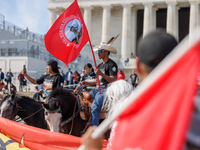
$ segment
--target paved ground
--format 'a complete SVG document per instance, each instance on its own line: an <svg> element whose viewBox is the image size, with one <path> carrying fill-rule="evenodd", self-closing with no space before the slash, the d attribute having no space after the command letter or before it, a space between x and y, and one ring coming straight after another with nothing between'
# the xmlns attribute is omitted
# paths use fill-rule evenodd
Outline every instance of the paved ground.
<svg viewBox="0 0 200 150"><path fill-rule="evenodd" d="M34 92L23 92L19 91L15 94L23 96L27 96L31 98L33 98L33 96Z"/></svg>
<svg viewBox="0 0 200 150"><path fill-rule="evenodd" d="M27 96L31 98L33 98L33 96L34 92L23 92L19 91L15 94L22 96ZM4 98L3 97L3 92L0 92L0 99Z"/></svg>

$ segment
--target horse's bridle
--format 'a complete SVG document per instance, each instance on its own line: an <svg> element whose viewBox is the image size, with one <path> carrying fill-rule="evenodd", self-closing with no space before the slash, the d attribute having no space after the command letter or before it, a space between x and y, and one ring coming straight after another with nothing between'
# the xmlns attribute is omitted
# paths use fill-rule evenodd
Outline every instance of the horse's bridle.
<svg viewBox="0 0 200 150"><path fill-rule="evenodd" d="M16 105L15 108L15 110L12 116L11 120L15 121L18 119L14 119L15 116L19 110L25 111L27 110L23 110L17 103L17 100L15 96L14 100ZM43 109L43 107L34 113L28 116L23 119L16 121L18 122L23 120L23 121L31 117L36 114Z"/></svg>
<svg viewBox="0 0 200 150"><path fill-rule="evenodd" d="M13 114L11 118L11 120L13 120L19 109L20 108L22 107L18 106L16 96L14 99L15 104L14 102L15 106L15 109ZM15 120L14 119L14 121L15 121Z"/></svg>
<svg viewBox="0 0 200 150"><path fill-rule="evenodd" d="M62 113L60 106L59 108L53 111L50 110L45 108L44 109L46 113Z"/></svg>
<svg viewBox="0 0 200 150"><path fill-rule="evenodd" d="M72 121L71 129L70 130L69 134L70 136L73 129L73 125L75 117L78 116L78 115L81 110L81 108L79 108L77 112L75 112L78 99L78 96L74 96L76 97L76 100L74 108L73 115L66 120L65 120L60 123L60 128L66 124Z"/></svg>
<svg viewBox="0 0 200 150"><path fill-rule="evenodd" d="M75 112L78 99L77 95L76 97L76 100L74 108L73 115L67 119L61 122L60 123L59 127L61 130L62 126L63 126L68 123L72 121L71 130L70 128L69 136L71 134L73 127L74 118L77 116L78 116L78 115L81 110L81 108L77 111ZM60 106L59 108L53 111L47 110L49 109L44 108L45 112L50 113L62 113Z"/></svg>

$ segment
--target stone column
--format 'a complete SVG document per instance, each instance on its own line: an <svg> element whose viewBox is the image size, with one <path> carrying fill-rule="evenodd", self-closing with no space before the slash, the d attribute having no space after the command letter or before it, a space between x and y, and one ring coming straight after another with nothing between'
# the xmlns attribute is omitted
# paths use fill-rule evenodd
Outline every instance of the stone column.
<svg viewBox="0 0 200 150"><path fill-rule="evenodd" d="M143 30L143 37L148 34L148 33L152 31L153 19L152 15L153 17L153 6L154 4L150 2L148 3L143 3L144 7L144 15Z"/></svg>
<svg viewBox="0 0 200 150"><path fill-rule="evenodd" d="M122 25L122 33L121 48L121 52L122 58L130 58L131 52L131 9L132 5L130 4L122 4L123 8L123 16L122 20L123 18Z"/></svg>
<svg viewBox="0 0 200 150"><path fill-rule="evenodd" d="M200 25L199 18L200 20L199 9L199 4L200 2L198 1L196 1L192 0L194 1L189 1L190 3L190 15L189 30L189 41L191 41L191 34L194 29L199 25Z"/></svg>
<svg viewBox="0 0 200 150"><path fill-rule="evenodd" d="M56 19L56 15L57 15L55 11L56 10L51 9L53 10L50 10L50 15L49 24L49 28L52 26Z"/></svg>
<svg viewBox="0 0 200 150"><path fill-rule="evenodd" d="M108 38L111 38L110 33L111 28L110 26L111 14L110 9L111 11L112 6L108 5L108 6L103 5L102 8L103 6L103 11L102 26L102 40L100 41L105 42L106 42L110 39Z"/></svg>
<svg viewBox="0 0 200 150"><path fill-rule="evenodd" d="M94 8L90 6L85 6L83 7L84 9L84 21L88 31L89 35L91 34L91 26L92 14L91 10Z"/></svg>
<svg viewBox="0 0 200 150"><path fill-rule="evenodd" d="M167 2L168 7L167 8L167 22L166 29L167 33L172 34L178 41L178 11L179 7L175 6L178 4L175 2Z"/></svg>
<svg viewBox="0 0 200 150"><path fill-rule="evenodd" d="M137 9L136 8L132 8L132 13L131 17L132 15L131 22L132 22L131 27L131 32L132 30L131 35L131 45L132 43L131 48L131 53L135 54L136 52L136 45L137 37L136 39L137 35Z"/></svg>
<svg viewBox="0 0 200 150"><path fill-rule="evenodd" d="M152 24L152 30L156 30L156 17L157 17L156 13L158 9L157 7L153 7L153 10L152 21L153 19Z"/></svg>
<svg viewBox="0 0 200 150"><path fill-rule="evenodd" d="M64 11L59 10L57 11L56 12L56 18L60 18L59 17Z"/></svg>

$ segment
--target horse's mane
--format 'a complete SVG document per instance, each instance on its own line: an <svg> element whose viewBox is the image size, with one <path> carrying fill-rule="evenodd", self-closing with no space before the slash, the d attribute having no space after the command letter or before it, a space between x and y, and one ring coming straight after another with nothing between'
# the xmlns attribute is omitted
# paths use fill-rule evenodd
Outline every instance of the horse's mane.
<svg viewBox="0 0 200 150"><path fill-rule="evenodd" d="M66 89L61 87L59 87L57 88L50 93L48 97L55 97L57 95L66 95L75 96L73 94Z"/></svg>
<svg viewBox="0 0 200 150"><path fill-rule="evenodd" d="M47 98L47 102L49 102L51 98L52 97L56 97L57 95L62 96L72 97L75 98L75 97L71 92L64 88L60 87L57 88L50 93Z"/></svg>
<svg viewBox="0 0 200 150"><path fill-rule="evenodd" d="M31 104L36 103L41 103L37 101L32 98L31 98L27 96L16 95L16 98L19 99L27 101Z"/></svg>
<svg viewBox="0 0 200 150"><path fill-rule="evenodd" d="M119 80L114 82L113 82L110 84L108 86L104 94L104 100L103 104L102 109L109 111L108 117L109 116L116 110L121 109L119 108L123 107L123 103L125 103L125 100L129 94L133 91L133 86L124 80Z"/></svg>
<svg viewBox="0 0 200 150"><path fill-rule="evenodd" d="M37 104L41 103L39 102L38 102L31 98L26 96L17 95L15 96L17 99L18 100L22 101L20 100L28 102L30 105ZM7 95L4 97L3 98L0 104L0 105L10 97L12 96L10 95L11 94Z"/></svg>

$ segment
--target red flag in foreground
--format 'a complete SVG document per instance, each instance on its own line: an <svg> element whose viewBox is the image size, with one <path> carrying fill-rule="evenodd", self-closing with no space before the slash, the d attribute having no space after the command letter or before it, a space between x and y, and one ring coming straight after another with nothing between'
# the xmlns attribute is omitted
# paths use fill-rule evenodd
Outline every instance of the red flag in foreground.
<svg viewBox="0 0 200 150"><path fill-rule="evenodd" d="M81 50L88 41L89 40L89 36L85 25L78 5L77 0L75 0L60 16L55 22L49 30L45 36L45 42L46 48L51 54L65 63L66 65L76 59L79 54Z"/></svg>
<svg viewBox="0 0 200 150"><path fill-rule="evenodd" d="M26 125L19 123L0 117L0 133L4 133L3 134L8 136L13 140L21 144L22 144L17 146L21 148L19 149L25 149L30 148L28 149L35 150L74 150L78 148L81 144L82 138L60 133L55 132L51 132L51 131L38 128ZM0 148L4 149L3 145L4 146L6 146L7 150L13 150L12 146L16 146L15 142L13 145L8 145L9 143L6 141L5 141L5 137L0 135ZM104 141L104 147L103 149L105 150L106 148L107 141ZM7 142L7 146L6 145L1 143L3 140L5 144ZM24 147L21 145L25 145L24 146L28 148L22 148Z"/></svg>
<svg viewBox="0 0 200 150"><path fill-rule="evenodd" d="M112 143L111 148L113 150L179 150L183 149L185 141L187 131L189 126L193 105L194 96L196 91L197 83L196 79L197 75L200 71L200 40L187 50L185 54L180 57L176 62L166 69L164 73L158 78L133 102L131 104L120 116L118 120L118 124L115 129L115 134L111 142ZM151 77L156 75L160 70L155 67L154 75L152 71ZM185 49L185 46L180 47L180 45L177 49ZM169 64L170 59L168 59ZM173 58L170 60L173 61Z"/></svg>

